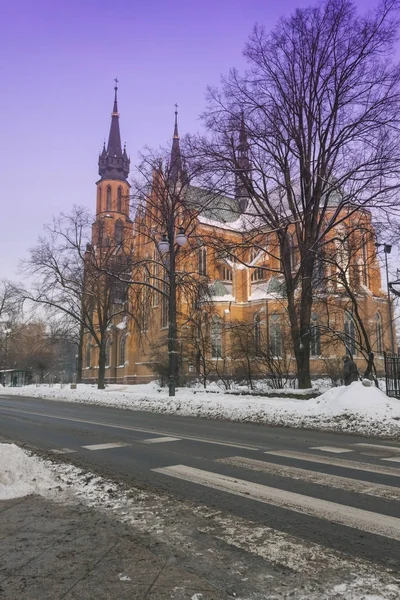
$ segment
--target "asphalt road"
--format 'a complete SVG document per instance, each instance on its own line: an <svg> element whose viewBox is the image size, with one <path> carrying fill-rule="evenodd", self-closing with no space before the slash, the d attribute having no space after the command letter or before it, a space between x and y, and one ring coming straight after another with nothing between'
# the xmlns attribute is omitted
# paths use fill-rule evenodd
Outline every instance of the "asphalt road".
<svg viewBox="0 0 400 600"><path fill-rule="evenodd" d="M400 443L353 436L174 416L116 409L98 406L1 395L0 400L0 438L61 455L64 459L108 477L174 495L179 499L195 501L334 549L400 570Z"/></svg>

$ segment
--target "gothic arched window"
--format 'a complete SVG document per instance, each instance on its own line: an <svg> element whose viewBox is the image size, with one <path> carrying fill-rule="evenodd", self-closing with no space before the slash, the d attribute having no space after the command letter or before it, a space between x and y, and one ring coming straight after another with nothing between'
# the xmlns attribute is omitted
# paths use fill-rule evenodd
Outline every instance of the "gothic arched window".
<svg viewBox="0 0 400 600"><path fill-rule="evenodd" d="M122 189L119 185L117 192L117 211L120 212L122 211Z"/></svg>
<svg viewBox="0 0 400 600"><path fill-rule="evenodd" d="M320 327L317 320L318 319L317 315L313 314L312 319L310 326L310 356L315 357L320 356L321 352L321 334Z"/></svg>
<svg viewBox="0 0 400 600"><path fill-rule="evenodd" d="M166 278L168 273L164 272L164 280L162 285L163 293L161 297L161 328L167 328L169 321L169 309L168 296L169 286Z"/></svg>
<svg viewBox="0 0 400 600"><path fill-rule="evenodd" d="M256 314L254 320L254 340L255 352L256 356L259 356L261 349L261 319L260 314Z"/></svg>
<svg viewBox="0 0 400 600"><path fill-rule="evenodd" d="M111 210L111 187L109 186L107 186L106 197L106 211Z"/></svg>
<svg viewBox="0 0 400 600"><path fill-rule="evenodd" d="M86 348L85 361L85 365L88 369L91 365L91 346L90 339L87 343Z"/></svg>
<svg viewBox="0 0 400 600"><path fill-rule="evenodd" d="M264 280L266 275L266 271L262 268L260 267L256 267L255 269L254 267L251 277L251 282L255 282L257 281Z"/></svg>
<svg viewBox="0 0 400 600"><path fill-rule="evenodd" d="M233 279L233 274L231 269L227 267L223 266L220 269L221 280L227 282L231 282Z"/></svg>
<svg viewBox="0 0 400 600"><path fill-rule="evenodd" d="M280 318L278 314L274 314L270 317L269 330L269 349L272 355L278 357L282 356L282 336Z"/></svg>
<svg viewBox="0 0 400 600"><path fill-rule="evenodd" d="M368 267L368 239L367 234L364 234L362 242L363 243L362 250L363 269L362 272L362 282L367 288L369 284Z"/></svg>
<svg viewBox="0 0 400 600"><path fill-rule="evenodd" d="M324 259L324 255L322 250L320 250L316 253L313 268L312 281L312 285L313 289L321 291L323 290L326 284L326 279Z"/></svg>
<svg viewBox="0 0 400 600"><path fill-rule="evenodd" d="M123 334L120 339L119 346L119 364L120 366L124 366L125 362L126 346L126 334Z"/></svg>
<svg viewBox="0 0 400 600"><path fill-rule="evenodd" d="M212 358L222 358L222 323L220 317L213 317L211 325L211 352Z"/></svg>
<svg viewBox="0 0 400 600"><path fill-rule="evenodd" d="M344 340L348 353L352 356L356 356L356 327L354 319L352 315L349 311L345 311L344 318L344 330L345 336Z"/></svg>
<svg viewBox="0 0 400 600"><path fill-rule="evenodd" d="M115 224L115 240L116 244L118 244L122 243L123 239L123 224L121 220L119 219L118 219Z"/></svg>
<svg viewBox="0 0 400 600"><path fill-rule="evenodd" d="M105 353L106 357L105 364L106 367L110 367L111 363L111 339L108 335L105 346Z"/></svg>
<svg viewBox="0 0 400 600"><path fill-rule="evenodd" d="M207 274L207 253L206 248L203 246L198 249L198 271L200 275L202 275L206 276Z"/></svg>
<svg viewBox="0 0 400 600"><path fill-rule="evenodd" d="M296 234L294 233L292 234L288 234L288 238L290 254L290 259L291 269L292 271L296 269L298 265L298 250L296 240Z"/></svg>
<svg viewBox="0 0 400 600"><path fill-rule="evenodd" d="M343 287L345 282L349 282L349 274L350 252L348 232L344 226L340 225L337 229L337 238L335 241L335 248L336 252L335 258L338 281L337 284L339 287Z"/></svg>
<svg viewBox="0 0 400 600"><path fill-rule="evenodd" d="M376 348L378 353L381 354L383 353L383 336L382 319L381 315L378 311L375 316L375 322L376 344Z"/></svg>

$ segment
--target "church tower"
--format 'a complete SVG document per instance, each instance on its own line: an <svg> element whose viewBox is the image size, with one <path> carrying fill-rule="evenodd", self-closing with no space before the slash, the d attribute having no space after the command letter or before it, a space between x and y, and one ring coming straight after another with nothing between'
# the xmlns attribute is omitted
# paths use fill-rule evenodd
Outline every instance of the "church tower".
<svg viewBox="0 0 400 600"><path fill-rule="evenodd" d="M98 163L100 179L96 183L97 189L96 220L93 238L97 237L95 231L99 231L99 222L106 218L108 223L102 230L106 230L108 238L113 238L118 244L126 238L127 226L132 223L129 217L130 195L130 185L127 180L130 168L130 161L126 151L126 147L122 148L119 122L118 103L118 82L116 78L114 90L114 101L107 147L104 143L103 149L99 156ZM93 239L93 244L100 244L99 240Z"/></svg>

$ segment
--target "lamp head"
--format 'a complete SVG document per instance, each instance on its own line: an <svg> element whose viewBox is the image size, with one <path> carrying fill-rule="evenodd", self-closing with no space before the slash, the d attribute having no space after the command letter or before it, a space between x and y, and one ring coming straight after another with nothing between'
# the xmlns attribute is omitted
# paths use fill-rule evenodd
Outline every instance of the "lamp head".
<svg viewBox="0 0 400 600"><path fill-rule="evenodd" d="M185 245L187 241L187 237L185 234L183 227L179 227L179 232L176 237L176 243L180 246L181 246Z"/></svg>
<svg viewBox="0 0 400 600"><path fill-rule="evenodd" d="M167 239L167 235L163 233L161 241L158 244L159 251L163 254L167 253L169 250L169 243Z"/></svg>

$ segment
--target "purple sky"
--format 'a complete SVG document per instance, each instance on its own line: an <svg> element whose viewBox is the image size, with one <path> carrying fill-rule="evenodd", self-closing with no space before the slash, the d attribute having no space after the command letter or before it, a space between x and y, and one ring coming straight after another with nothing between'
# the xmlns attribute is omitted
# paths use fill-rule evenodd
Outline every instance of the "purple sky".
<svg viewBox="0 0 400 600"><path fill-rule="evenodd" d="M198 2L187 0L71 0L64 2L49 0L15 0L0 7L0 57L3 90L0 99L0 122L2 157L0 170L2 182L2 225L0 239L0 278L18 279L17 263L35 243L44 223L62 211L69 212L73 204L83 204L94 210L98 154L108 133L112 108L114 77L119 79L119 107L122 140L126 141L132 164L136 163L137 154L144 146L157 147L170 141L173 132L174 104L178 101L180 133L193 132L199 128L198 116L204 108L204 94L207 84L218 84L221 75L232 66L243 67L242 49L254 23L259 22L271 28L280 16L310 4L311 0L205 0ZM372 0L357 3L364 9L375 4Z"/></svg>

